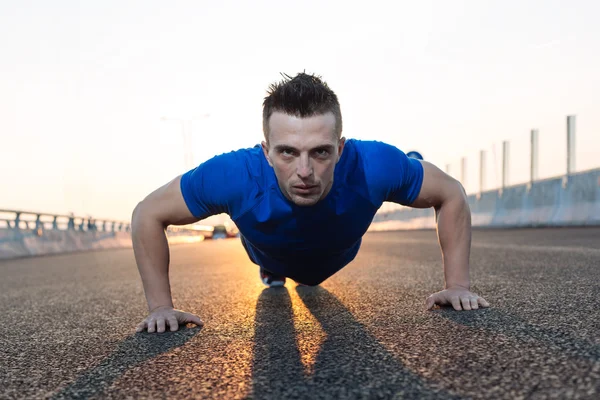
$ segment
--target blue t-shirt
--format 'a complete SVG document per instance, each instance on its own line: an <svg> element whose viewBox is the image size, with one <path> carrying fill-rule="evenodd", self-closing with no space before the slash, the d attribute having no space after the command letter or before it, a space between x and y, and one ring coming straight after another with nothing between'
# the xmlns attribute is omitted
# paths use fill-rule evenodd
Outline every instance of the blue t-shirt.
<svg viewBox="0 0 600 400"><path fill-rule="evenodd" d="M184 199L191 213L199 219L226 212L238 227L248 253L253 262L276 274L283 275L305 284L317 284L338 271L354 259L360 247L362 237L370 225L375 214L385 200L405 205L411 204L419 194L423 178L423 167L419 161L408 157L396 147L377 141L365 141L350 139L346 143L341 157L335 168L333 185L327 196L313 206L300 207L288 200L281 192L273 169L268 163L260 146L231 152L216 156L184 174L181 180L181 188Z"/></svg>

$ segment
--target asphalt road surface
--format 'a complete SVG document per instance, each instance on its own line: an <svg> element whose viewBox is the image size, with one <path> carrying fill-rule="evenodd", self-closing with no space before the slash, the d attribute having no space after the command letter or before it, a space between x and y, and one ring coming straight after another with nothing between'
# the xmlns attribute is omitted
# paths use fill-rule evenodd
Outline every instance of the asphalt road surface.
<svg viewBox="0 0 600 400"><path fill-rule="evenodd" d="M207 398L300 399L341 398L488 399L600 399L600 228L524 230L474 230L471 264L472 288L491 303L490 309L457 312L449 308L425 311L424 299L443 285L441 257L434 231L369 233L356 260L319 287L298 287L290 280L283 289L267 289L259 282L257 268L248 260L238 238L172 246L171 255L171 282L176 307L199 314L206 324L202 329L190 325L162 334L135 333L135 327L146 315L146 305L132 250L102 251L0 262L0 304L3 319L0 329L0 398L99 398Z"/></svg>

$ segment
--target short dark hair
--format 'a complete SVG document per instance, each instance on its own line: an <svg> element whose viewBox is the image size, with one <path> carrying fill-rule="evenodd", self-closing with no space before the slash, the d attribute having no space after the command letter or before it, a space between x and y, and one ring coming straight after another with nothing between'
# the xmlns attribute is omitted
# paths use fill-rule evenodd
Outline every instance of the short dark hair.
<svg viewBox="0 0 600 400"><path fill-rule="evenodd" d="M342 118L340 106L336 95L322 79L320 76L310 75L303 72L298 74L293 78L286 74L281 74L285 79L270 85L267 97L265 97L263 104L263 131L266 139L268 140L269 128L269 119L274 112L282 112L289 115L302 118L325 114L332 111L336 121L335 130L339 138L341 137L342 127Z"/></svg>

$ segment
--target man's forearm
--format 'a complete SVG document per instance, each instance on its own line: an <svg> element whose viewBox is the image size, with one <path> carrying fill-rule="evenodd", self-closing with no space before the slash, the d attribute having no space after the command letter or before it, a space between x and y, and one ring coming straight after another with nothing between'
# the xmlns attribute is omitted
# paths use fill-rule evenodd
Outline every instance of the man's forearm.
<svg viewBox="0 0 600 400"><path fill-rule="evenodd" d="M437 224L438 236L442 253L446 288L455 287L461 287L470 290L469 264L471 241L471 215L469 206L462 187L460 188L461 193L446 201L436 210L437 216Z"/></svg>
<svg viewBox="0 0 600 400"><path fill-rule="evenodd" d="M163 225L158 221L148 218L144 218L138 205L132 219L132 235L133 247L137 265L143 284L149 310L162 306L169 306L173 308L168 271L169 267L169 248Z"/></svg>

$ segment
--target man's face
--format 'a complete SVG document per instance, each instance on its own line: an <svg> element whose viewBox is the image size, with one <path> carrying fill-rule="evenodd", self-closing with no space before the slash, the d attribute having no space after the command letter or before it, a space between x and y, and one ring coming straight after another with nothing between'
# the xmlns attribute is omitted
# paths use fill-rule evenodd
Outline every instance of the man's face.
<svg viewBox="0 0 600 400"><path fill-rule="evenodd" d="M309 206L313 205L326 196L332 187L335 167L341 156L345 142L344 138L339 139L335 131L335 116L331 113L304 118L300 118L275 111L270 118L268 143L263 141L262 145L263 151L269 163L273 167L281 190L285 197L299 206Z"/></svg>

